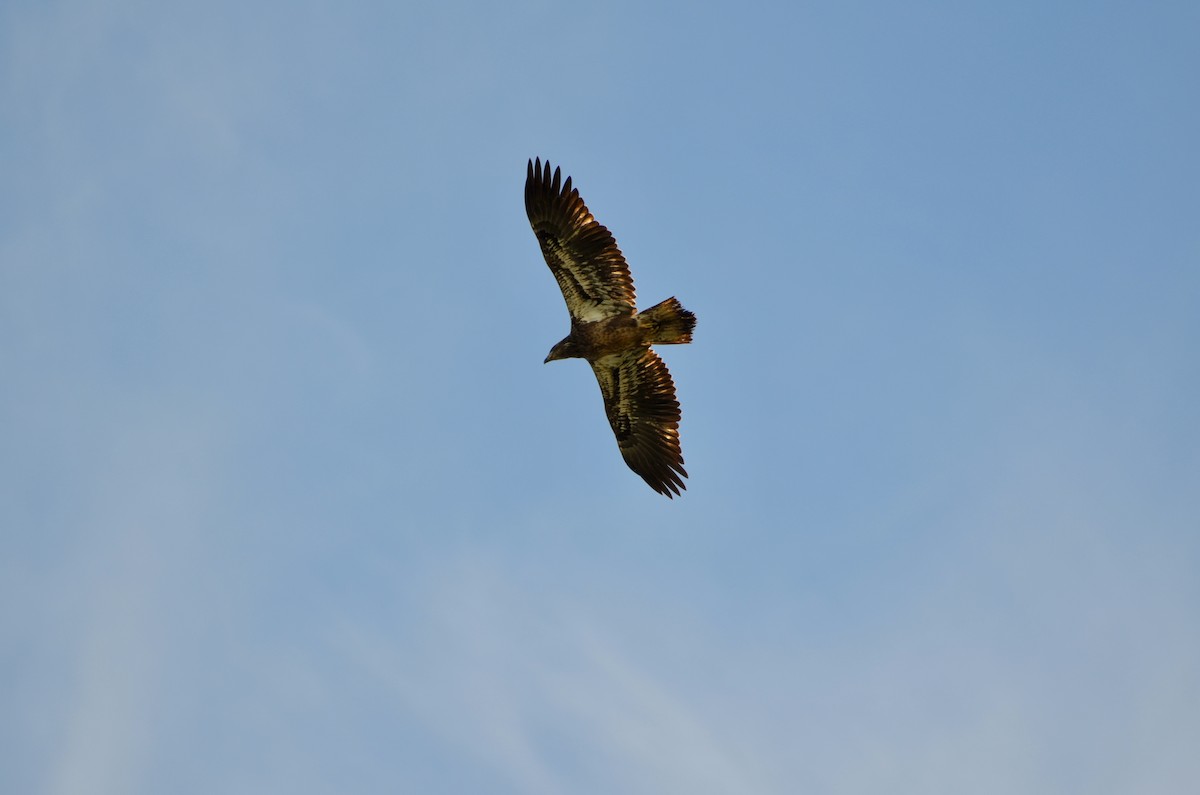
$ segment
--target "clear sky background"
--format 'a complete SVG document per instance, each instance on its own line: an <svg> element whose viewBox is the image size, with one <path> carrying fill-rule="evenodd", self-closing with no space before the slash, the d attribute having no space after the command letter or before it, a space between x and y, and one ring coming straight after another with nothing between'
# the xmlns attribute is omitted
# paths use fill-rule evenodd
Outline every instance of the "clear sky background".
<svg viewBox="0 0 1200 795"><path fill-rule="evenodd" d="M16 794L410 793L1184 793L1200 782L1200 11L1196 2L841 3L8 2L0 17L0 791ZM695 344L662 349L680 392L689 490L673 501L655 494L621 462L590 369L580 361L541 363L569 319L523 214L525 163L533 155L561 164L628 256L643 307L674 294L699 316Z"/></svg>

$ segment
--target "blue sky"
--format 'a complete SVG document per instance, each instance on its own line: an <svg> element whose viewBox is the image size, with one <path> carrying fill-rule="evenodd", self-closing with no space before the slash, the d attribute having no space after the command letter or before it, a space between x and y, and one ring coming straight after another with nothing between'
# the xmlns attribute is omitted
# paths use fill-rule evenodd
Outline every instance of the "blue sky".
<svg viewBox="0 0 1200 795"><path fill-rule="evenodd" d="M15 2L0 10L0 584L0 791L40 793L1068 793L1184 793L1200 776L1200 147L1200 8L1191 3L611 4ZM567 329L566 309L523 215L525 160L537 155L562 165L629 259L643 307L674 294L699 316L695 344L662 350L680 391L689 491L673 501L654 494L622 464L586 364L541 361Z"/></svg>

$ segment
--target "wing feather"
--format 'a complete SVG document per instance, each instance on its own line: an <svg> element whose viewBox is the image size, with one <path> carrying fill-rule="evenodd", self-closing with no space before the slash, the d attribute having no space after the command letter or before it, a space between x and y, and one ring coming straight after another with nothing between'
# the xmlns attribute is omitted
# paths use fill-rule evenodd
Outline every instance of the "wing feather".
<svg viewBox="0 0 1200 795"><path fill-rule="evenodd" d="M527 215L547 263L561 289L573 321L594 321L636 312L633 281L627 264L610 231L592 216L569 177L563 183L560 168L552 170L549 161L543 165L540 159L528 163L525 196Z"/></svg>
<svg viewBox="0 0 1200 795"><path fill-rule="evenodd" d="M620 451L628 466L656 491L669 497L680 494L686 487L683 481L687 476L681 451L678 430L681 413L672 378L665 365L655 352L647 348L604 356L590 363L600 385L609 422L616 437Z"/></svg>

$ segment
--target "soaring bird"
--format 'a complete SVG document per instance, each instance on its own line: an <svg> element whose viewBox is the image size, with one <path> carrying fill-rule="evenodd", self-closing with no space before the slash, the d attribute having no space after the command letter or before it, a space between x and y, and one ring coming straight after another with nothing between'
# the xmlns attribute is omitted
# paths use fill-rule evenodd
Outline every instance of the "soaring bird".
<svg viewBox="0 0 1200 795"><path fill-rule="evenodd" d="M671 498L686 488L678 429L681 413L670 373L651 345L691 343L696 317L673 297L639 313L636 308L634 287L629 268L611 232L594 218L570 180L561 178L561 169L537 159L528 162L525 190L526 212L544 257L563 294L571 318L570 334L552 347L545 361L579 357L588 360L599 384L608 419L626 464L657 492Z"/></svg>

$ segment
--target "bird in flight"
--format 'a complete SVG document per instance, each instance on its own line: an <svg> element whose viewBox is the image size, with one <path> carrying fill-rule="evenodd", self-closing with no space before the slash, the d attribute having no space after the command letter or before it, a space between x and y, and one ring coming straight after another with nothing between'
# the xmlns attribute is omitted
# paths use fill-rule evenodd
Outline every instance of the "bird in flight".
<svg viewBox="0 0 1200 795"><path fill-rule="evenodd" d="M563 182L560 169L538 159L528 162L525 190L525 210L544 257L563 294L571 319L570 334L551 348L545 362L569 358L587 359L599 383L608 419L626 464L657 492L671 498L686 488L678 430L681 413L670 373L651 345L691 343L696 318L673 297L639 313L636 308L634 287L629 268L610 231L592 216L569 177Z"/></svg>

